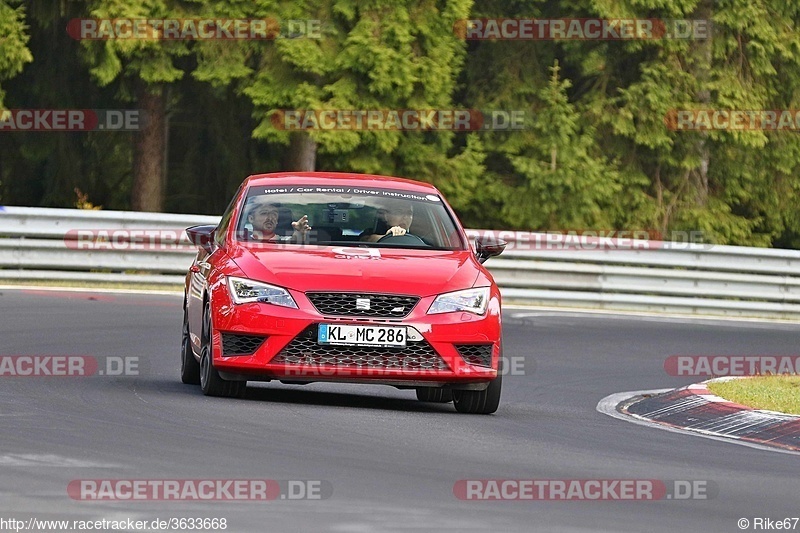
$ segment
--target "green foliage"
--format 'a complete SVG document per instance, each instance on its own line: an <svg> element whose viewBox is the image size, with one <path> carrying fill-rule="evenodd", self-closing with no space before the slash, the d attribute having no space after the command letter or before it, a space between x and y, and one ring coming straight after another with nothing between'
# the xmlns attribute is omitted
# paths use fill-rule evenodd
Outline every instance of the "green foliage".
<svg viewBox="0 0 800 533"><path fill-rule="evenodd" d="M567 98L567 90L571 85L569 81L560 79L560 68L557 61L551 69L551 77L547 86L540 89L531 128L517 135L511 144L508 155L513 169L524 178L518 186L507 190L503 212L511 227L530 229L608 227L613 223L613 199L621 191L620 174L596 146L594 128L582 126L581 116Z"/></svg>
<svg viewBox="0 0 800 533"><path fill-rule="evenodd" d="M33 57L27 46L29 37L26 31L24 16L24 9L20 6L14 8L8 0L0 0L0 80L11 78L21 72L25 64L32 61ZM2 108L5 93L0 86L0 108Z"/></svg>
<svg viewBox="0 0 800 533"><path fill-rule="evenodd" d="M62 3L0 1L0 75L8 107L115 107L134 98L133 81L169 87L170 143L166 205L172 210L216 212L246 173L279 170L291 136L272 122L272 115L283 109L465 109L523 111L527 119L523 131L435 132L369 131L308 131L316 147L316 168L400 175L428 181L441 188L467 226L503 229L634 229L703 231L708 242L800 248L800 134L783 131L675 131L675 110L726 109L800 109L800 3L781 0L331 0L92 0ZM0 147L2 194L7 201L66 206L73 201L75 186L107 209L126 207L131 178L126 169L132 165L131 135L94 132L80 137L16 134ZM714 21L710 38L603 41L463 41L453 29L459 20L483 17L697 19ZM70 18L261 18L284 21L320 19L321 38L281 38L270 40L167 41L123 40L77 42L54 36Z"/></svg>
<svg viewBox="0 0 800 533"><path fill-rule="evenodd" d="M170 83L183 77L183 71L174 65L175 58L190 54L187 41L144 39L112 39L104 41L82 41L87 50L88 61L93 66L91 72L101 86L108 85L120 75L139 78L147 84ZM181 18L189 17L191 13L181 7L182 4L174 0L142 0L138 2L129 2L122 0L88 0L86 8L89 18L114 19Z"/></svg>

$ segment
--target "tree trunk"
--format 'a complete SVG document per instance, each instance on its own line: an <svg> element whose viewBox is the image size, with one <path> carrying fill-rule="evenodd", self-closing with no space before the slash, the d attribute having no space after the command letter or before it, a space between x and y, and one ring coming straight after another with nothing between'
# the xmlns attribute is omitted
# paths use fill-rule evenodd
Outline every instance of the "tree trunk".
<svg viewBox="0 0 800 533"><path fill-rule="evenodd" d="M317 145L306 132L294 132L290 134L290 144L284 160L284 169L290 171L306 171L310 172L315 170Z"/></svg>
<svg viewBox="0 0 800 533"><path fill-rule="evenodd" d="M143 114L139 120L140 130L135 134L134 147L134 162L132 196L131 206L133 210L159 212L163 210L164 204L164 190L163 186L164 160L166 148L166 97L162 86L151 86L139 80L136 90L138 108Z"/></svg>
<svg viewBox="0 0 800 533"><path fill-rule="evenodd" d="M712 38L696 40L696 53L698 60L693 68L694 74L700 85L700 89L696 97L703 108L711 107L710 73L713 67ZM696 149L700 159L700 165L695 174L696 180L695 191L696 204L704 208L708 204L709 186L708 174L711 156L708 144L708 131L701 131L696 145ZM713 15L713 0L703 0L696 9L694 18L710 21Z"/></svg>

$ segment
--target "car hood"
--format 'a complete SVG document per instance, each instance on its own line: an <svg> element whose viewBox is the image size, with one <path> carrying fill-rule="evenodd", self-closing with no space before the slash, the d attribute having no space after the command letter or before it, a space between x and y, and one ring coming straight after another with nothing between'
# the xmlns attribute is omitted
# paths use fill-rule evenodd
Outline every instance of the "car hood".
<svg viewBox="0 0 800 533"><path fill-rule="evenodd" d="M383 292L427 296L471 287L479 276L480 269L471 251L442 251L376 248L362 248L307 246L300 249L293 246L251 248L241 245L232 252L231 257L247 278L261 281L304 292L311 291L350 291Z"/></svg>

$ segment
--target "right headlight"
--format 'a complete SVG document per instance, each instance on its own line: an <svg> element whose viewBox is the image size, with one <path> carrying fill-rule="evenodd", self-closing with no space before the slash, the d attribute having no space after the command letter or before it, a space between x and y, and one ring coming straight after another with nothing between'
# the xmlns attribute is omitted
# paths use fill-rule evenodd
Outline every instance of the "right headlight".
<svg viewBox="0 0 800 533"><path fill-rule="evenodd" d="M284 288L252 280L234 277L228 277L228 282L230 293L235 304L240 304L255 302L266 303L292 308L298 308L296 303L288 291Z"/></svg>
<svg viewBox="0 0 800 533"><path fill-rule="evenodd" d="M426 314L434 314L463 311L473 313L479 315L483 315L486 311L488 304L490 293L490 287L480 287L438 295Z"/></svg>

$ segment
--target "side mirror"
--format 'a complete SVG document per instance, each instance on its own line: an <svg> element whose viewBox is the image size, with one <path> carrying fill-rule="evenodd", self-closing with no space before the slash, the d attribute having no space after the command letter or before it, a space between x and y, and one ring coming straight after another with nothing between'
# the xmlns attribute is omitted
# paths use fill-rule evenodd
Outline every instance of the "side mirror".
<svg viewBox="0 0 800 533"><path fill-rule="evenodd" d="M186 232L191 242L204 250L208 253L212 253L216 226L210 225L203 225L199 226L194 226L186 229Z"/></svg>
<svg viewBox="0 0 800 533"><path fill-rule="evenodd" d="M483 235L476 238L476 254L480 263L484 263L488 258L500 255L505 249L507 242L490 236Z"/></svg>

